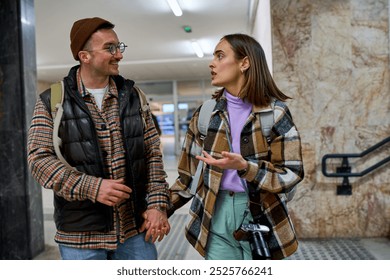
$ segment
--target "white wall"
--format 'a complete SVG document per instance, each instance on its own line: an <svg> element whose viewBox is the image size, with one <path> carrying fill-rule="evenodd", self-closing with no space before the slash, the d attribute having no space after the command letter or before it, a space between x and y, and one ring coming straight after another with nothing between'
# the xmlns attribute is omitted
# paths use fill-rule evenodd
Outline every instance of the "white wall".
<svg viewBox="0 0 390 280"><path fill-rule="evenodd" d="M257 39L263 48L266 56L268 66L271 74L273 70L272 65L272 47L271 24L271 19L270 0L259 0L258 3L255 20L252 33L252 36Z"/></svg>

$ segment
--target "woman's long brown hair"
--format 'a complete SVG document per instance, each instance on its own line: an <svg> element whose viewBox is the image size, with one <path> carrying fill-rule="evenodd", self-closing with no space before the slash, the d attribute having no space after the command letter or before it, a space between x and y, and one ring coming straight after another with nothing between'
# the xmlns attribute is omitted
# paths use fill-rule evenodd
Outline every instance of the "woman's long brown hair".
<svg viewBox="0 0 390 280"><path fill-rule="evenodd" d="M269 71L264 51L260 44L255 39L248 35L244 34L236 34L232 34L226 35L220 39L222 40L226 40L230 45L234 53L237 60L240 60L247 57L250 63L250 67L244 73L245 77L245 81L242 89L241 89L239 94L240 98L245 99L252 104L259 106L268 106L273 98L283 101L291 98L284 94L276 85ZM218 91L217 91L214 97L218 99L223 94L223 89Z"/></svg>

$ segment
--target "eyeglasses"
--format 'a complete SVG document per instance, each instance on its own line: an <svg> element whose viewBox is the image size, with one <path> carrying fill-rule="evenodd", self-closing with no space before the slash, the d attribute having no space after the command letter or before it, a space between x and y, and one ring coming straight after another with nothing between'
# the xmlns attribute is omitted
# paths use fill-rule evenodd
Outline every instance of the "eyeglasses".
<svg viewBox="0 0 390 280"><path fill-rule="evenodd" d="M117 49L119 49L120 53L122 53L124 52L126 47L128 47L125 43L121 42L116 45L114 44L107 45L109 46L103 49L104 50L108 51L111 55L115 55L117 53ZM100 51L98 50L86 50L90 52L95 51Z"/></svg>

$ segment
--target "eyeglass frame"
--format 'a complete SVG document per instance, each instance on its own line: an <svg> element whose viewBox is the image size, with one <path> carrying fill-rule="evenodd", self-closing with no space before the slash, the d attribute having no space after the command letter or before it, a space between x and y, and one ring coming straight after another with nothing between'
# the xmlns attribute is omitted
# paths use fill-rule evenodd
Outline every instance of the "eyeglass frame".
<svg viewBox="0 0 390 280"><path fill-rule="evenodd" d="M113 44L108 44L110 45L106 48L99 50L84 50L90 52L96 51L100 51L103 50L107 51L112 55L118 54L117 53L118 48L121 54L122 53L124 52L126 47L129 47L123 42L119 42L117 45Z"/></svg>

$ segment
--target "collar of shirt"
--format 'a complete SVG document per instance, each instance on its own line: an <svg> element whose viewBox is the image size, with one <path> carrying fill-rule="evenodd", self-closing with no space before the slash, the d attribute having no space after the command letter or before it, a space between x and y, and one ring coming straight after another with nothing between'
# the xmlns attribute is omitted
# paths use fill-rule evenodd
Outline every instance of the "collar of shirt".
<svg viewBox="0 0 390 280"><path fill-rule="evenodd" d="M90 95L90 94L86 89L82 81L80 72L80 68L78 69L77 70L76 76L77 80L78 90L81 95L83 98ZM117 98L118 98L118 92L114 80L110 77L109 81L109 85L108 94L109 94Z"/></svg>

